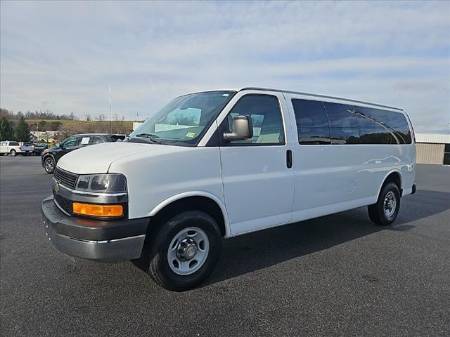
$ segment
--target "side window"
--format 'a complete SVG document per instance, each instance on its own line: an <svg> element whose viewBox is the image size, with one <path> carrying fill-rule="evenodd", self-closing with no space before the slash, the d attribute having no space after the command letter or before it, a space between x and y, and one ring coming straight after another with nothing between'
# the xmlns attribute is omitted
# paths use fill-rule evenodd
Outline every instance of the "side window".
<svg viewBox="0 0 450 337"><path fill-rule="evenodd" d="M232 121L234 116L242 115L251 117L253 128L253 138L242 141L232 141L226 144L256 144L267 145L284 144L284 132L280 107L279 102L277 97L270 95L250 94L242 97L231 110L225 121L225 132L231 132Z"/></svg>
<svg viewBox="0 0 450 337"><path fill-rule="evenodd" d="M295 115L298 134L298 140L300 144L308 145L321 144L330 144L330 132L328 118L323 106L323 102L310 100L296 99L292 99L292 103Z"/></svg>
<svg viewBox="0 0 450 337"><path fill-rule="evenodd" d="M71 137L67 139L63 142L63 144L64 148L71 149L69 148L73 148L77 146L78 146L79 142L80 142L80 138L78 137Z"/></svg>
<svg viewBox="0 0 450 337"><path fill-rule="evenodd" d="M390 125L389 120L392 112L372 108L362 107L355 107L356 110L359 116L360 134L360 144L398 144L402 143L401 137L396 132L394 128Z"/></svg>
<svg viewBox="0 0 450 337"><path fill-rule="evenodd" d="M11 146L19 146L19 143L14 141L12 141L8 144Z"/></svg>
<svg viewBox="0 0 450 337"><path fill-rule="evenodd" d="M92 136L94 137L90 137L89 144L90 145L102 143L104 142L103 138L98 136Z"/></svg>
<svg viewBox="0 0 450 337"><path fill-rule="evenodd" d="M330 127L330 136L332 144L358 144L360 135L359 128L358 117L355 112L352 106L336 103L324 102L325 109L328 116Z"/></svg>

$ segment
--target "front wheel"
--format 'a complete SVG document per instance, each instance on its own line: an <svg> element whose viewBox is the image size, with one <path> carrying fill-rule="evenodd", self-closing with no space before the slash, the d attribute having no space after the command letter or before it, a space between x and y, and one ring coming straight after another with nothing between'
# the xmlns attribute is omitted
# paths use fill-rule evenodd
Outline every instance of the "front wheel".
<svg viewBox="0 0 450 337"><path fill-rule="evenodd" d="M221 252L222 239L220 231L216 220L206 213L199 211L187 211L175 216L162 225L154 240L152 240L150 250L150 262L148 272L156 282L163 287L170 290L181 291L190 289L198 285L208 277L213 270Z"/></svg>
<svg viewBox="0 0 450 337"><path fill-rule="evenodd" d="M10 149L10 156L14 156L12 157L16 156L16 152L13 148L11 151Z"/></svg>
<svg viewBox="0 0 450 337"><path fill-rule="evenodd" d="M390 182L383 186L377 201L375 204L368 206L368 211L371 221L380 226L386 226L392 224L395 220L398 214L400 207L400 191L398 186L394 183Z"/></svg>
<svg viewBox="0 0 450 337"><path fill-rule="evenodd" d="M49 174L51 174L53 173L55 168L55 163L56 165L54 158L51 156L47 156L44 160L44 167L45 171Z"/></svg>

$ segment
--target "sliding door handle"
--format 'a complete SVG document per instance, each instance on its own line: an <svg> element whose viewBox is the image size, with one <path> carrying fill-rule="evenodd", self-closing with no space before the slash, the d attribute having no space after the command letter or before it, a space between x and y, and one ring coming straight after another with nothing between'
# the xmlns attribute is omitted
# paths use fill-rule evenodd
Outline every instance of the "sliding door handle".
<svg viewBox="0 0 450 337"><path fill-rule="evenodd" d="M292 168L292 152L291 150L287 150L286 153L286 162L287 168Z"/></svg>

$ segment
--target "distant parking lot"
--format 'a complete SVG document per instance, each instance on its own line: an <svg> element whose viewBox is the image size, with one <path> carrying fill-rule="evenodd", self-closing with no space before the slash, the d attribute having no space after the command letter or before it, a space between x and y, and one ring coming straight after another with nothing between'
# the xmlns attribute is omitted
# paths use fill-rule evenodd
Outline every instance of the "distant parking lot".
<svg viewBox="0 0 450 337"><path fill-rule="evenodd" d="M70 258L56 251L46 240L40 218L40 201L51 192L49 186L51 176L43 172L39 157L0 157L1 285L0 313L2 335L9 336L285 336L450 336L450 167L423 165L417 167L417 194L402 199L401 211L395 226L383 229L372 225L363 208L244 236L226 241L221 261L207 284L197 289L182 293L169 292L157 286L139 267L132 263L104 264Z"/></svg>

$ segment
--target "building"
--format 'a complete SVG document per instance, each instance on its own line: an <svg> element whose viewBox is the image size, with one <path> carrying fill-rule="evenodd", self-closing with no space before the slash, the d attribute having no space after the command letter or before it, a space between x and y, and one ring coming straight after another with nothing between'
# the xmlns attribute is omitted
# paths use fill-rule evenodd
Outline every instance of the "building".
<svg viewBox="0 0 450 337"><path fill-rule="evenodd" d="M417 163L426 164L439 164L450 165L450 134L442 134L420 133L415 134L416 140Z"/></svg>
<svg viewBox="0 0 450 337"><path fill-rule="evenodd" d="M60 132L58 131L30 131L32 141L36 142L55 143L58 136Z"/></svg>

